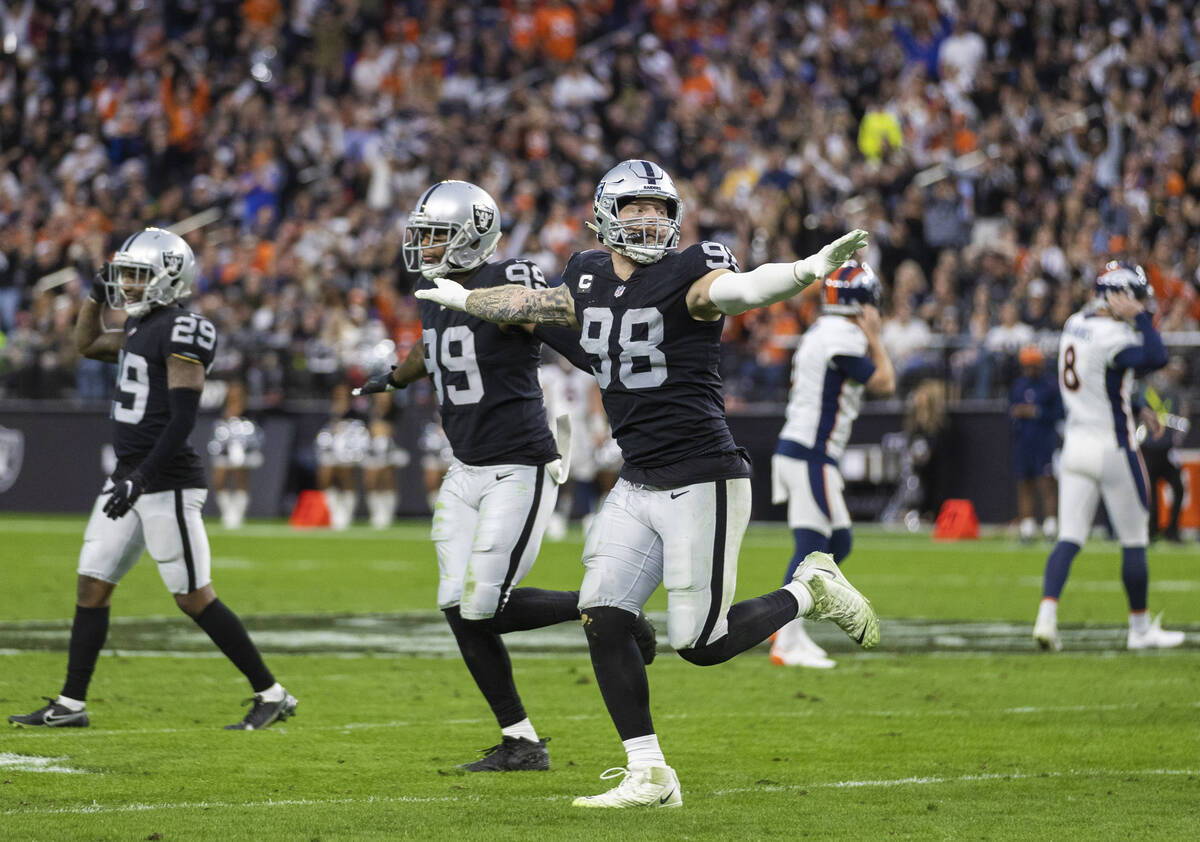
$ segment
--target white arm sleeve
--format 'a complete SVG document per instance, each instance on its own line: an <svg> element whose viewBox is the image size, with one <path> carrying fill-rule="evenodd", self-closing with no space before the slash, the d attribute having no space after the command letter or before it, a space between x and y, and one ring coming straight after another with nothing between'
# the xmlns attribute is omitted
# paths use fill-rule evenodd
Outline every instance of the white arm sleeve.
<svg viewBox="0 0 1200 842"><path fill-rule="evenodd" d="M723 314L733 315L790 298L809 286L818 277L807 267L807 259L793 263L772 263L764 264L748 272L736 273L731 272L719 276L710 285L709 298Z"/></svg>

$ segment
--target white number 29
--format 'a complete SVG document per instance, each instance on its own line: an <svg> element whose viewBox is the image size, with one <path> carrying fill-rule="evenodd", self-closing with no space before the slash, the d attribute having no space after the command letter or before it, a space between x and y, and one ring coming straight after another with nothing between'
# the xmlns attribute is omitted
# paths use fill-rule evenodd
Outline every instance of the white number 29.
<svg viewBox="0 0 1200 842"><path fill-rule="evenodd" d="M216 341L216 332L214 326L206 319L201 319L191 313L185 313L176 317L170 339L173 343L186 344L196 344L206 350L212 350Z"/></svg>

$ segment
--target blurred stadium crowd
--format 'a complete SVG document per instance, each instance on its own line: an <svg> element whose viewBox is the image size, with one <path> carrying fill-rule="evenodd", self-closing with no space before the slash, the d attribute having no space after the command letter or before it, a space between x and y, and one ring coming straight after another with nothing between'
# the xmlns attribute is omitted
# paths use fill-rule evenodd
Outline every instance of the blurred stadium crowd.
<svg viewBox="0 0 1200 842"><path fill-rule="evenodd" d="M0 88L0 390L2 396L104 398L112 387L102 364L76 358L69 333L91 276L131 230L202 216L188 235L200 265L193 306L213 320L223 337L213 377L246 381L250 405L270 407L287 398L326 397L335 381L361 376L420 338L420 325L399 251L407 211L428 182L446 178L474 180L497 197L506 219L500 257L530 255L554 278L571 252L595 244L585 227L597 178L616 160L647 156L671 171L686 201L683 241L721 240L749 266L804 256L852 226L871 231L870 259L887 287L884 336L906 394L928 377L944 380L950 398L1006 396L1023 346L1042 345L1052 360L1057 329L1086 298L1097 270L1112 256L1143 264L1155 289L1160 330L1194 331L1200 318L1200 25L1193 2L1028 0L805 3L788 0L506 0L502 3L363 0L86 0L38 3L3 0ZM787 393L790 351L820 305L803 297L728 320L725 367L729 401L780 399ZM1183 381L1192 382L1197 359L1186 351Z"/></svg>

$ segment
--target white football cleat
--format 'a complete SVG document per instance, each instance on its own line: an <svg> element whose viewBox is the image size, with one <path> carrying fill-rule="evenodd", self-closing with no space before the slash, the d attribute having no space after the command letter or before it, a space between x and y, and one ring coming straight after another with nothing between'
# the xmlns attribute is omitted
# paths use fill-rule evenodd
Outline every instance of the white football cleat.
<svg viewBox="0 0 1200 842"><path fill-rule="evenodd" d="M803 616L809 619L831 619L852 639L865 649L873 648L879 641L880 636L878 619L869 601L851 585L830 554L817 551L809 554L797 568L792 580L803 584L813 597L813 608Z"/></svg>
<svg viewBox="0 0 1200 842"><path fill-rule="evenodd" d="M1055 622L1051 619L1047 619L1039 616L1033 631L1033 637L1040 650L1059 652L1062 648L1061 639Z"/></svg>
<svg viewBox="0 0 1200 842"><path fill-rule="evenodd" d="M1131 650L1138 650L1156 648L1170 648L1179 646L1184 642L1185 632L1165 630L1161 628L1161 622L1162 614L1160 613L1151 623L1149 627L1145 632L1139 633L1130 628L1127 640L1127 647Z"/></svg>
<svg viewBox="0 0 1200 842"><path fill-rule="evenodd" d="M836 666L834 661L828 657L826 652L809 637L803 626L803 620L794 620L779 629L775 636L770 652L771 663L781 666L795 666L826 669Z"/></svg>
<svg viewBox="0 0 1200 842"><path fill-rule="evenodd" d="M605 780L624 775L622 782L609 791L593 796L578 797L571 804L577 807L600 808L653 807L682 807L682 797L680 785L675 771L666 765L632 769L619 767L606 770L600 777Z"/></svg>

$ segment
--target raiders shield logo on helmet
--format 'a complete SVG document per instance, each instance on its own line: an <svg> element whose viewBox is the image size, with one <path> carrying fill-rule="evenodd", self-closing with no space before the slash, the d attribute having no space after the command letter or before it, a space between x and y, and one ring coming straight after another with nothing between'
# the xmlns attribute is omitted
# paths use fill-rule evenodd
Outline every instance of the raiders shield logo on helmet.
<svg viewBox="0 0 1200 842"><path fill-rule="evenodd" d="M178 252L163 251L162 256L163 265L170 277L177 277L180 273L184 264L184 256Z"/></svg>
<svg viewBox="0 0 1200 842"><path fill-rule="evenodd" d="M494 211L490 208L476 203L473 207L473 219L476 230L481 233L488 231L492 224L494 217Z"/></svg>
<svg viewBox="0 0 1200 842"><path fill-rule="evenodd" d="M20 473L23 462L24 446L24 435L22 431L0 427L0 493L5 492L14 485Z"/></svg>

